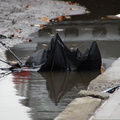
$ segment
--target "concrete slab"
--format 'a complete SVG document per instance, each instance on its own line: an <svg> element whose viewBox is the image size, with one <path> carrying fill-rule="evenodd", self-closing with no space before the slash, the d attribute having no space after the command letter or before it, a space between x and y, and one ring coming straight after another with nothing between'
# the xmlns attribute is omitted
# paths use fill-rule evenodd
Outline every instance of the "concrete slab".
<svg viewBox="0 0 120 120"><path fill-rule="evenodd" d="M58 115L54 120L88 120L93 114L97 108L101 103L102 102L101 99L89 97L84 97L80 98L76 98L69 104L68 105L65 110Z"/></svg>
<svg viewBox="0 0 120 120"><path fill-rule="evenodd" d="M97 110L95 114L91 119L92 120L120 120L120 89L116 90L113 94L111 94L109 99Z"/></svg>

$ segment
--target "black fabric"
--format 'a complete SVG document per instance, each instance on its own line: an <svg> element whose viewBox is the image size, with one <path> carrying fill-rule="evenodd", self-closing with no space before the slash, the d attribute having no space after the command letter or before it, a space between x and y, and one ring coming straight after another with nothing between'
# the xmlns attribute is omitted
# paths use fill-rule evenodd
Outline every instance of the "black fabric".
<svg viewBox="0 0 120 120"><path fill-rule="evenodd" d="M43 71L48 70L46 71L62 70L73 71L78 70L78 67L80 63L80 60L76 59L76 56L74 56L73 52L70 51L64 44L58 34L57 33L54 39L52 39L52 40L49 47L48 46L49 50L47 60L43 66L42 66L40 70Z"/></svg>
<svg viewBox="0 0 120 120"><path fill-rule="evenodd" d="M40 67L39 71L59 71L63 70L68 71L88 70L100 70L101 66L101 57L99 49L96 42L97 41L93 41L93 42L90 48L86 50L84 54L82 56L82 53L77 49L73 51L69 50L63 42L57 32L54 38L53 37L49 45L47 50L40 50L34 53L26 62L26 66L30 67L34 67L36 66Z"/></svg>
<svg viewBox="0 0 120 120"><path fill-rule="evenodd" d="M30 56L29 58L26 62L26 66L29 67L38 67L39 66L40 67L44 62L45 64L46 58L47 60L46 56L47 54L45 49L41 49L43 50L39 50L32 54L31 58Z"/></svg>
<svg viewBox="0 0 120 120"><path fill-rule="evenodd" d="M100 70L101 66L101 55L97 44L96 41L93 41L93 42L89 49L86 50L84 54L83 54L81 59L82 63L79 68L79 69L86 70L98 70L96 69Z"/></svg>

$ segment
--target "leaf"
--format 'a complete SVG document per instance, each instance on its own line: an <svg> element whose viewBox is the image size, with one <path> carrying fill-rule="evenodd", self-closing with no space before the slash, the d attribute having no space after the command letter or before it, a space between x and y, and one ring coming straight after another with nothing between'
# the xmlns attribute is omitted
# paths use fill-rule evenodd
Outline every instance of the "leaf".
<svg viewBox="0 0 120 120"><path fill-rule="evenodd" d="M102 17L102 19L120 19L120 15L119 14L117 15L109 15L105 17Z"/></svg>
<svg viewBox="0 0 120 120"><path fill-rule="evenodd" d="M26 41L31 42L32 42L32 39L26 39Z"/></svg>
<svg viewBox="0 0 120 120"><path fill-rule="evenodd" d="M62 21L65 19L65 16L61 16L56 19L59 19L57 20L61 22Z"/></svg>
<svg viewBox="0 0 120 120"><path fill-rule="evenodd" d="M47 17L43 17L42 20L45 21L50 22L50 21Z"/></svg>
<svg viewBox="0 0 120 120"><path fill-rule="evenodd" d="M45 26L41 24L40 26L41 28L45 28Z"/></svg>
<svg viewBox="0 0 120 120"><path fill-rule="evenodd" d="M27 9L31 7L28 5L25 6L26 10Z"/></svg>
<svg viewBox="0 0 120 120"><path fill-rule="evenodd" d="M64 17L67 19L71 19L71 16L68 15Z"/></svg>
<svg viewBox="0 0 120 120"><path fill-rule="evenodd" d="M17 30L16 31L16 32L21 33L23 32L21 31L23 30L19 29Z"/></svg>
<svg viewBox="0 0 120 120"><path fill-rule="evenodd" d="M40 24L37 24L35 25L32 26L39 27L40 27Z"/></svg>
<svg viewBox="0 0 120 120"><path fill-rule="evenodd" d="M47 47L49 45L45 44L42 44L42 46Z"/></svg>
<svg viewBox="0 0 120 120"><path fill-rule="evenodd" d="M68 4L73 5L78 5L78 3L68 2Z"/></svg>
<svg viewBox="0 0 120 120"><path fill-rule="evenodd" d="M10 62L12 64L17 64L17 61L7 61Z"/></svg>
<svg viewBox="0 0 120 120"><path fill-rule="evenodd" d="M29 42L32 42L32 39L29 39Z"/></svg>
<svg viewBox="0 0 120 120"><path fill-rule="evenodd" d="M44 28L45 26L41 24L37 24L35 25L30 25L33 27L39 27Z"/></svg>

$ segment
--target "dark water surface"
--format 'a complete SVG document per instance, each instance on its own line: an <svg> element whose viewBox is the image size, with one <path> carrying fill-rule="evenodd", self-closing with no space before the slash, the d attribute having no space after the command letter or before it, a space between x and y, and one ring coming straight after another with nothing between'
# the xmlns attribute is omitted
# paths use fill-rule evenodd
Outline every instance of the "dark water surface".
<svg viewBox="0 0 120 120"><path fill-rule="evenodd" d="M86 0L84 0L85 2L81 3L87 6L92 13L89 15L72 16L71 19L67 19L61 22L54 20L54 22L49 24L46 28L30 35L33 40L31 43L26 42L15 46L12 50L23 62L26 61L27 57L31 55L35 50L46 48L49 42L56 32L58 32L64 42L70 49L74 49L78 47L83 53L89 47L93 40L97 40L98 45L101 53L103 66L104 68L108 68L114 60L115 61L120 55L120 20L101 19L101 17L111 14L116 14L120 11L118 11L118 4L114 3L114 9L116 5L116 9L112 10L113 6L109 6L110 11L106 11L104 6L107 6L106 2L102 3L103 7L102 11L99 10L100 5L97 2L96 5L90 8L90 6L93 2L88 4L87 4ZM32 120L53 120L76 96L79 91L83 89L87 89L89 82L100 74L100 72L93 72L89 71L89 72L84 71L78 72L40 72L42 73L34 72L29 72L25 71L27 72L13 73L11 74L11 78L13 81L19 95L26 98L21 101L24 106L31 108L31 116ZM16 59L10 55L9 51L6 51L7 60L13 61ZM92 8L96 8L96 12L95 12ZM105 14L103 11L104 8ZM112 4L108 2L110 5Z"/></svg>
<svg viewBox="0 0 120 120"><path fill-rule="evenodd" d="M31 108L32 112L31 110L32 115L31 116L33 120L52 120L74 99L79 91L82 90L87 89L88 83L100 74L100 70L99 72L87 72L83 71L81 72L40 72L42 73L34 72L27 72L13 73L13 80L19 95L22 96L26 97L26 99L22 101L24 105ZM104 69L110 66L113 61L117 59L120 55L119 51L120 47L120 42L118 41L108 40L110 41L99 40L97 42L101 52ZM21 60L25 61L27 56L31 55L33 52L39 49L46 48L49 42L49 41L42 42L39 40L46 40L50 39L50 37L48 38L44 36L46 38L42 39L39 36L39 39L35 38L35 42L31 43L27 43L16 45L12 50L16 53L14 54L18 55ZM85 51L90 45L92 41L93 40L83 41L67 41L66 39L65 43L69 48L73 49L77 47L82 51ZM6 53L8 60L15 60L15 58L10 55L8 51ZM34 34L40 34L40 30L39 32Z"/></svg>
<svg viewBox="0 0 120 120"><path fill-rule="evenodd" d="M79 91L83 89L86 89L90 81L100 74L100 72L44 72L40 73L34 72L22 72L20 73L13 73L13 80L16 85L15 85L19 95L22 96L26 97L26 100L23 101L23 104L26 106L31 108L32 110L32 119L35 120L53 120L68 104L69 103L74 99Z"/></svg>

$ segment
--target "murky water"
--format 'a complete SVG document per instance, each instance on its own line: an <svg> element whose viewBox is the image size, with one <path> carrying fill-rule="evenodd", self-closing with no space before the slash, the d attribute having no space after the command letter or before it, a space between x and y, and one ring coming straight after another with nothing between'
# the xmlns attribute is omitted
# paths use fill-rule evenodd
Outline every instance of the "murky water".
<svg viewBox="0 0 120 120"><path fill-rule="evenodd" d="M34 120L53 120L76 96L79 91L83 89L87 89L89 82L100 74L100 72L88 72L82 71L84 72L44 72L40 73L36 72L26 72L14 73L12 74L14 83L19 95L26 98L22 103L26 106L30 108L31 108L31 118ZM117 59L120 55L119 51L120 47L120 42L118 41L112 41L114 40L109 41L99 40L97 42L101 52L104 67L106 68L110 66L113 61ZM42 38L38 36L38 40L36 36L34 43L27 43L16 45L12 50L16 53L14 54L18 55L21 60L25 61L26 57L30 55L36 50L44 48L46 48L49 42L49 41L42 42L46 40L50 39L50 37L43 36ZM78 47L81 51L85 51L90 45L92 41L93 40L83 41L84 40L76 41L72 41L64 40L65 44L71 49ZM10 55L8 51L7 50L6 55L8 60L15 60L15 58ZM38 34L39 35L40 31L38 33L34 33L34 35ZM41 31L41 32L45 32L43 31L45 30ZM61 37L63 38L62 34Z"/></svg>
<svg viewBox="0 0 120 120"><path fill-rule="evenodd" d="M26 97L26 98L23 102L24 105L31 108L33 110L31 111L32 115L31 116L33 120L53 120L68 104L69 103L73 100L79 91L83 89L86 89L90 81L97 76L101 72L44 72L40 73L34 72L23 72L19 73L13 73L13 80L15 84L16 89L17 89L20 96Z"/></svg>
<svg viewBox="0 0 120 120"><path fill-rule="evenodd" d="M3 94L0 94L0 98L6 98L5 105L0 104L3 108L0 113L4 113L2 117L3 119L6 113L5 110L6 105L8 111L12 111L15 112L13 109L18 110L18 105L20 110L16 115L12 116L10 120L20 120L19 119L29 120L31 116L31 120L53 120L76 96L79 91L83 89L86 89L90 81L99 75L101 71L95 72L84 72L86 71L80 72L40 72L42 73L34 72L30 72L26 71L26 72L13 73L9 74L6 78L0 81L1 88L0 86L0 91ZM54 34L58 32L65 44L71 49L73 49L77 47L83 52L88 48L93 40L97 41L102 57L103 67L108 68L114 60L116 60L120 55L119 48L120 50L120 20L113 20L99 19L104 15L100 12L98 16L96 13L89 15L73 16L69 19L59 22L55 19L53 23L51 23L44 29L30 35L33 40L31 43L26 42L15 46L12 50L23 62L26 61L27 57L31 55L35 50L46 48ZM16 59L6 50L6 57L8 61L13 61ZM16 116L18 114L25 117L23 118ZM7 112L8 116L12 114L11 112ZM14 99L16 104L13 106ZM94 9L90 8L93 13ZM116 11L110 13L117 13ZM105 16L109 12L106 12ZM9 96L7 93L9 90ZM21 99L22 96L25 99ZM10 102L11 106L8 106Z"/></svg>
<svg viewBox="0 0 120 120"><path fill-rule="evenodd" d="M16 86L14 82L13 84L13 78L12 74L6 73L7 74L3 77L1 77L1 75L0 74L1 79L0 77L0 119L3 120L22 120L20 119L27 120L31 120L30 112L30 108L22 105L20 102L22 100L24 100L24 98L18 95L17 94L18 91L14 88Z"/></svg>

